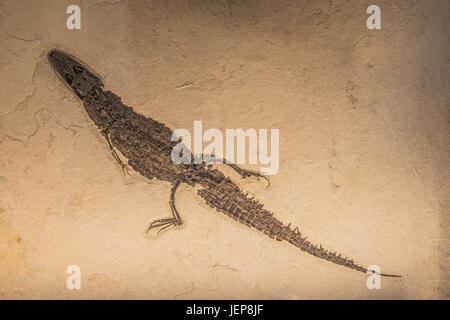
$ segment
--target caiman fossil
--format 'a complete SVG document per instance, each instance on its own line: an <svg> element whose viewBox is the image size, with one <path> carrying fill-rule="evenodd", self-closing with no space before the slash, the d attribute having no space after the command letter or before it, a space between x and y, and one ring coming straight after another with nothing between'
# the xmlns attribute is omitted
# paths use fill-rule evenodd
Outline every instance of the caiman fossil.
<svg viewBox="0 0 450 320"><path fill-rule="evenodd" d="M263 204L243 193L238 186L222 173L204 162L200 164L173 164L171 156L172 149L178 143L171 140L172 132L167 126L153 119L134 112L132 108L125 105L121 102L121 98L110 91L103 90L103 83L101 79L80 62L72 56L60 50L53 50L47 54L49 62L59 76L83 102L86 111L106 139L114 157L126 172L129 166L148 179L157 179L167 181L172 185L169 203L172 213L172 217L159 219L151 223L147 230L158 228L164 229L170 226L178 226L182 224L182 220L175 206L175 194L178 187L183 183L193 186L199 186L197 193L210 206L247 226L255 229L279 241L286 241L306 252L321 259L352 269L366 273L367 269L336 253L330 252L322 247L312 243L300 233L298 228L293 229L273 216L273 213L263 208ZM243 169L233 164L228 164L244 178L251 176L264 177L256 172ZM117 154L116 149L128 160L126 165ZM382 274L381 276L400 277L396 275Z"/></svg>

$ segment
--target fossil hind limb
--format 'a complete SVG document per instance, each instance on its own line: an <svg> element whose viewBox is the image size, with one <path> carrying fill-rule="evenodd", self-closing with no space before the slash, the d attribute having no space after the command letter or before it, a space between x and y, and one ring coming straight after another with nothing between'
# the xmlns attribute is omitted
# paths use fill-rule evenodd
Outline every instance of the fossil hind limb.
<svg viewBox="0 0 450 320"><path fill-rule="evenodd" d="M169 202L170 208L171 208L172 216L173 217L169 218L158 219L152 222L147 229L146 232L147 234L151 229L155 228L160 227L162 228L156 233L158 234L165 229L173 225L178 226L182 224L182 220L175 205L175 194L183 179L179 179L172 187L171 190L171 194Z"/></svg>
<svg viewBox="0 0 450 320"><path fill-rule="evenodd" d="M270 187L270 180L264 175L258 172L251 170L245 169L223 158L218 158L213 155L203 155L203 159L208 158L207 163L213 162L217 162L217 161L222 164L224 164L230 167L242 177L242 179L246 179L248 177L254 176L258 178L262 178L266 180L267 182L266 188Z"/></svg>

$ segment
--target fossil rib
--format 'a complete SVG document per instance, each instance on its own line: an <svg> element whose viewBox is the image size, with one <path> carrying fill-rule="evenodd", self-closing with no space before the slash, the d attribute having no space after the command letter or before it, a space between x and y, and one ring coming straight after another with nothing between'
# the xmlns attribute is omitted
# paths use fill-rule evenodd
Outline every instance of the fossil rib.
<svg viewBox="0 0 450 320"><path fill-rule="evenodd" d="M114 157L123 169L127 170L129 166L146 178L168 181L173 185L169 202L173 217L160 219L152 222L147 230L160 227L160 231L173 225L182 225L182 220L175 206L175 193L181 183L185 183L191 186L201 186L197 193L209 206L250 227L262 232L270 237L280 241L286 241L306 252L324 260L362 272L366 273L366 269L350 260L310 242L299 232L298 228L292 229L289 225L285 225L269 211L263 208L263 204L243 193L238 186L222 173L216 169L211 168L204 162L200 164L173 164L171 157L172 148L178 143L171 140L172 131L162 123L134 112L132 108L125 105L121 102L121 98L110 91L103 90L103 84L99 77L92 72L74 57L60 50L52 50L48 55L49 62L55 71L83 102L85 109L109 144ZM251 176L263 177L255 172L243 169L233 164L228 164L244 178ZM120 151L128 160L126 164L118 157L116 150ZM400 276L381 273L382 276L395 277Z"/></svg>

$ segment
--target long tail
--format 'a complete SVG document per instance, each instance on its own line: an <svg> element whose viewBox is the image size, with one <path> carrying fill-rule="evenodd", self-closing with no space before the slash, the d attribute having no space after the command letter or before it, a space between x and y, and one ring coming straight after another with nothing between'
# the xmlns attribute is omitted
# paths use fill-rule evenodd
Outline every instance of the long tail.
<svg viewBox="0 0 450 320"><path fill-rule="evenodd" d="M307 240L307 237L303 237L297 228L292 229L290 225L285 225L279 220L273 216L273 213L263 208L262 204L242 192L237 185L227 178L220 172L216 170L208 170L208 178L202 183L203 189L199 189L197 192L205 201L209 206L250 227L262 232L270 237L279 241L286 241L308 253L324 260L352 269L365 273L367 273L367 269L357 264L352 260L344 257L340 254L326 250L320 245L316 245ZM402 277L398 275L380 273L381 276L390 277Z"/></svg>

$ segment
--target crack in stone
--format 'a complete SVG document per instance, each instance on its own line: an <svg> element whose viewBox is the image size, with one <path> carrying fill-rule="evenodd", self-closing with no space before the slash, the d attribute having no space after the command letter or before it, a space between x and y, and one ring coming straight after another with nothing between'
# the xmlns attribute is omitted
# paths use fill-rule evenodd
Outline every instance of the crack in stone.
<svg viewBox="0 0 450 320"><path fill-rule="evenodd" d="M7 37L12 38L19 41L30 42L37 42L41 43L43 41L40 39L27 39L19 37L11 33L4 27L3 22L0 25L0 26L4 33Z"/></svg>
<svg viewBox="0 0 450 320"><path fill-rule="evenodd" d="M4 29L4 31L7 36L8 37L12 38L16 40L28 42L40 42L43 40L39 39L27 39L21 38L10 33Z"/></svg>
<svg viewBox="0 0 450 320"><path fill-rule="evenodd" d="M215 264L211 266L211 268L215 268L218 267L233 271L234 272L240 273L240 271L239 270L228 265Z"/></svg>
<svg viewBox="0 0 450 320"><path fill-rule="evenodd" d="M337 171L333 163L334 162L338 161L337 158L336 144L336 140L334 139L332 139L332 149L331 151L332 155L331 159L328 159L329 176L330 182L332 189L336 191L340 188L343 186L338 184L337 184L335 180L334 171Z"/></svg>
<svg viewBox="0 0 450 320"><path fill-rule="evenodd" d="M67 127L60 123L56 116L52 113L52 111L47 108L40 108L39 110L35 111L33 116L36 126L36 130L35 128L34 132L29 135L24 139L20 139L9 135L5 135L0 141L0 144L4 142L7 139L9 139L16 142L20 142L22 143L24 147L26 147L29 140L31 138L36 135L39 131L40 128L37 117L38 113L45 111L49 113L49 114L53 119L57 125L65 130L69 130L73 133L77 131L72 128L77 128L79 129L84 127L76 125L71 125L67 126Z"/></svg>
<svg viewBox="0 0 450 320"><path fill-rule="evenodd" d="M116 5L121 3L125 1L123 0L105 0L101 1L95 1L87 6L86 8L90 8L97 5Z"/></svg>
<svg viewBox="0 0 450 320"><path fill-rule="evenodd" d="M24 98L15 104L11 109L0 115L0 118L2 118L16 111L19 105L21 105L25 103L35 94L37 90L36 86L34 86L31 93L27 94Z"/></svg>
<svg viewBox="0 0 450 320"><path fill-rule="evenodd" d="M172 300L174 300L180 297L181 296L186 295L195 291L196 290L206 292L211 292L216 291L219 287L217 281L217 277L216 275L215 280L216 287L212 289L202 289L197 287L193 284L192 284L190 289L186 291L184 291L172 297Z"/></svg>
<svg viewBox="0 0 450 320"><path fill-rule="evenodd" d="M4 113L0 115L0 119L1 118L11 113L14 113L17 109L18 106L24 103L29 99L35 94L37 90L37 86L35 85L34 84L35 78L37 74L37 71L39 62L36 62L34 66L33 72L31 78L31 84L33 87L32 92L28 94L21 100L14 105L11 109Z"/></svg>
<svg viewBox="0 0 450 320"><path fill-rule="evenodd" d="M192 284L191 288L188 290L175 295L175 296L172 297L172 300L174 300L183 295L184 295L188 294L192 292L196 289L195 285Z"/></svg>

